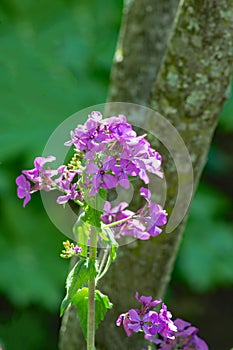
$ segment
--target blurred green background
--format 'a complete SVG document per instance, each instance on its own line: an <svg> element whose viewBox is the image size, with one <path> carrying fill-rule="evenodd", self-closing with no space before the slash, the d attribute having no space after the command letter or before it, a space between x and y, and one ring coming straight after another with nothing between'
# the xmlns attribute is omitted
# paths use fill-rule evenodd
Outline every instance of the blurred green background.
<svg viewBox="0 0 233 350"><path fill-rule="evenodd" d="M28 0L0 0L0 102L1 129L0 144L0 204L1 208L0 245L0 342L9 350L49 350L57 349L57 339L60 321L58 315L60 302L64 294L65 279L69 264L58 256L65 238L49 220L43 208L39 194L35 195L25 211L22 207L22 202L16 198L15 178L25 168L31 168L33 158L41 154L48 138L55 128L66 118L82 108L105 102L109 81L109 75L121 18L122 0L109 0L103 4L102 0L41 0L36 2ZM213 350L228 350L233 344L231 333L230 320L231 295L233 282L233 256L232 211L231 203L232 191L232 177L233 97L224 107L198 192L193 204L189 221L167 296L169 306L175 315L188 319L201 328L200 333Z"/></svg>

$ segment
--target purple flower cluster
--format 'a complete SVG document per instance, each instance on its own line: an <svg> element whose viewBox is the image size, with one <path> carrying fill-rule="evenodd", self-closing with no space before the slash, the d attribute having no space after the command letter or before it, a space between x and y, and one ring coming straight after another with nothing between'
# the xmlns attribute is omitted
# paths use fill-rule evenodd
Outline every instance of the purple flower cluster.
<svg viewBox="0 0 233 350"><path fill-rule="evenodd" d="M62 204L68 202L69 199L74 200L82 200L82 196L80 191L76 191L77 184L72 184L72 181L77 172L78 171L69 171L65 165L61 165L58 169L53 170L49 168L45 168L45 164L49 162L53 162L56 158L53 156L45 157L39 157L35 158L34 163L35 168L28 170L23 170L21 175L16 178L16 183L18 186L17 190L17 194L20 199L24 198L23 206L25 207L31 198L31 194L39 190L50 191L55 189L65 194L64 196L60 196L57 200L58 204Z"/></svg>
<svg viewBox="0 0 233 350"><path fill-rule="evenodd" d="M119 326L123 325L126 335L129 336L134 332L138 333L139 332L143 333L145 339L156 344L156 349L161 350L172 350L176 349L189 350L208 350L208 347L204 340L197 336L198 329L190 324L190 323L178 318L174 321L172 321L172 316L171 312L167 310L167 306L163 303L161 299L153 300L151 296L144 296L138 297L138 293L136 293L136 298L141 304L141 309L131 309L126 313L120 315L116 321L116 325ZM153 309L162 303L159 313Z"/></svg>
<svg viewBox="0 0 233 350"><path fill-rule="evenodd" d="M56 169L45 168L46 164L55 161L55 156L44 157L37 157L34 162L34 168L30 170L23 170L22 174L16 179L18 197L24 200L23 207L30 201L32 193L41 190L48 191L57 190L62 193L57 199L57 204L65 204L70 200L80 205L90 202L90 197L96 196L100 190L107 191L119 185L128 190L131 177L139 177L145 184L149 183L148 173L156 174L162 178L161 165L162 157L153 149L145 138L146 135L137 136L131 125L126 121L126 117L122 115L103 119L100 112L92 112L84 125L78 125L76 129L71 132L71 140L64 144L68 146L74 145L74 156L69 164L60 166ZM167 222L166 213L160 205L152 202L150 191L142 186L139 193L146 199L146 204L135 213L127 209L128 203L123 202L111 209L111 203L106 202L101 218L104 224L113 227L116 237L130 235L142 240L146 240L161 233L161 227Z"/></svg>
<svg viewBox="0 0 233 350"><path fill-rule="evenodd" d="M153 343L157 344L157 349L160 350L171 350L175 349L192 350L208 350L208 347L205 341L197 336L198 330L198 329L190 324L190 323L178 318L174 322L175 326L177 327L177 331L174 339L159 339L154 337L150 335L145 336L146 339L153 342Z"/></svg>
<svg viewBox="0 0 233 350"><path fill-rule="evenodd" d="M160 336L163 340L171 339L171 340L175 339L175 333L177 332L177 328L171 318L172 317L171 313L167 309L166 305L163 302L159 312L152 310L163 301L161 299L157 300L152 300L152 296L142 296L138 299L138 293L136 293L136 298L141 304L141 309L131 309L126 313L119 316L115 324L119 327L122 323L127 336L130 336L134 332L143 332L146 339Z"/></svg>
<svg viewBox="0 0 233 350"><path fill-rule="evenodd" d="M126 120L124 115L102 119L101 112L92 112L87 121L84 125L80 125L73 131L71 131L71 140L65 143L68 146L74 145L75 149L83 155L87 161L80 182L80 187L84 189L89 189L88 194L93 197L98 193L100 188L109 189L117 187L118 184L126 189L130 187L129 176L138 176L143 180L145 184L149 183L148 173L152 173L161 177L162 173L160 169L162 159L159 153L152 149L149 143L145 138L146 135L141 136L137 136L131 125Z"/></svg>
<svg viewBox="0 0 233 350"><path fill-rule="evenodd" d="M112 225L112 229L114 232L116 237L125 236L129 236L129 235L142 240L146 240L152 237L159 235L162 231L159 226L163 226L167 221L167 214L160 205L153 203L150 199L151 195L150 191L146 188L142 187L140 190L140 194L146 199L146 204L140 209L135 213L129 210L127 210L128 204L125 202L120 203L118 206L111 208L111 203L107 201L105 204L103 213L101 216L103 222L108 225Z"/></svg>

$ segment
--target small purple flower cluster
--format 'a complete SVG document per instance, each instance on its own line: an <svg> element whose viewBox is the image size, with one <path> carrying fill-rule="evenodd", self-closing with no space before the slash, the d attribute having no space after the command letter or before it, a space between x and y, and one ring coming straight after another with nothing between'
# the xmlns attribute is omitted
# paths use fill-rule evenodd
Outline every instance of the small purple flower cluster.
<svg viewBox="0 0 233 350"><path fill-rule="evenodd" d="M76 191L77 184L72 184L72 180L78 171L69 171L65 165L61 165L59 168L54 170L44 167L47 162L53 162L56 158L53 156L48 156L47 158L39 157L35 158L34 163L35 168L28 170L23 170L21 175L16 178L16 183L18 186L17 190L17 194L20 199L24 198L23 206L25 207L31 198L31 194L37 191L42 190L48 192L56 189L65 194L65 196L59 196L56 203L61 204L66 203L70 199L75 201L78 200L82 201L82 196L80 191Z"/></svg>
<svg viewBox="0 0 233 350"><path fill-rule="evenodd" d="M161 298L153 301L151 296L141 296L139 299L137 291L136 298L141 304L141 309L131 309L126 313L120 315L116 321L116 325L119 326L123 325L126 335L129 336L134 332L140 332L144 333L144 338L149 341L155 343L158 350L172 350L176 349L191 350L208 350L208 347L204 340L197 336L198 329L190 324L190 323L178 318L172 322L172 316L171 312L167 310L167 306L163 303L159 312L154 311L154 308L162 302Z"/></svg>
<svg viewBox="0 0 233 350"><path fill-rule="evenodd" d="M101 216L103 222L108 225L111 225L116 237L125 236L129 236L129 235L142 240L147 240L151 237L154 237L158 235L162 232L161 228L158 226L163 226L167 221L167 213L162 208L159 204L154 203L150 200L151 196L150 192L147 188L141 187L140 190L140 194L147 200L146 204L135 213L132 211L125 209L128 207L128 203L124 202L120 203L118 206L111 208L111 203L107 201L105 204L103 213Z"/></svg>
<svg viewBox="0 0 233 350"><path fill-rule="evenodd" d="M115 324L119 327L122 323L127 336L130 336L134 332L143 332L146 339L160 335L164 339L175 339L174 333L177 332L177 327L171 319L172 315L167 309L166 305L163 302L161 308L159 312L152 310L163 301L160 299L156 300L152 300L152 296L142 296L138 299L138 293L136 293L136 298L141 304L141 309L131 309L126 313L119 316Z"/></svg>
<svg viewBox="0 0 233 350"><path fill-rule="evenodd" d="M149 336L145 338L151 341L156 344L157 344L157 349L160 350L172 350L176 349L191 350L208 350L208 346L205 341L197 336L198 330L198 329L190 324L190 323L178 318L174 321L175 326L177 327L177 331L175 337L175 339L167 339L163 340Z"/></svg>
<svg viewBox="0 0 233 350"><path fill-rule="evenodd" d="M73 131L71 131L71 140L65 143L68 146L74 145L75 149L83 155L87 161L85 165L85 171L80 182L80 187L89 188L88 195L93 196L98 193L100 188L109 189L116 188L118 184L127 189L130 187L129 176L138 176L145 184L149 183L148 173L152 173L162 177L162 173L160 169L162 158L160 154L151 148L149 143L145 138L146 135L141 136L137 136L131 125L126 120L124 115L102 119L101 112L92 112L87 121L84 125L80 125Z"/></svg>
<svg viewBox="0 0 233 350"><path fill-rule="evenodd" d="M84 125L78 125L76 129L71 132L71 140L64 144L68 146L74 145L74 157L68 165L62 165L57 169L45 168L45 164L55 160L54 156L36 158L34 162L35 169L29 170L24 170L16 180L18 186L17 193L19 198L24 198L23 207L30 201L32 193L41 190L47 191L58 190L63 194L57 198L57 204L64 204L71 200L80 205L84 205L88 197L96 196L101 189L105 191L115 188L119 185L126 189L130 188L130 177L139 177L145 184L149 183L149 172L162 177L161 166L162 156L153 149L145 138L146 134L138 137L124 115L102 119L101 112L92 112ZM167 222L166 213L160 205L152 202L150 191L142 186L140 193L146 200L146 204L135 213L127 209L128 203L123 202L112 209L110 202L106 202L101 218L104 224L112 226L116 236L129 235L144 240L161 233L161 227Z"/></svg>

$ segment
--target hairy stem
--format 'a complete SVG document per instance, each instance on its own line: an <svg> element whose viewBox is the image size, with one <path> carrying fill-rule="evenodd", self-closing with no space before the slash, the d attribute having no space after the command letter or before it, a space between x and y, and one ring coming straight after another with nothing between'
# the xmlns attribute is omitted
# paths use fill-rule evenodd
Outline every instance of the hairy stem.
<svg viewBox="0 0 233 350"><path fill-rule="evenodd" d="M88 281L88 318L87 323L88 321L87 328L87 350L94 350L95 348L95 278L93 278ZM98 234L94 227L91 228L90 237L90 254L89 256L90 260L94 260L95 261L97 257L97 242Z"/></svg>

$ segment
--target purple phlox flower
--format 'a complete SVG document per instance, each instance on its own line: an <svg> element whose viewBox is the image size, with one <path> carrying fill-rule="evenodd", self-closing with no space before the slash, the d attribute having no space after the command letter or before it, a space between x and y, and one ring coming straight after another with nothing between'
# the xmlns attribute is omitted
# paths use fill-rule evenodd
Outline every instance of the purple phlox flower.
<svg viewBox="0 0 233 350"><path fill-rule="evenodd" d="M140 189L140 195L141 195L146 199L147 203L145 206L138 211L139 215L144 216L147 223L147 230L150 235L154 237L155 236L159 235L162 231L162 229L157 226L162 226L166 224L167 220L167 214L165 210L158 204L154 203L150 200L151 196L151 193L149 189L142 187Z"/></svg>
<svg viewBox="0 0 233 350"><path fill-rule="evenodd" d="M167 338L161 339L155 338L153 335L149 334L146 335L145 338L150 341L154 342L154 343L159 345L159 350L172 350L175 348L177 348L185 350L208 350L208 347L204 340L198 337L197 334L198 330L197 328L192 326L190 323L185 321L181 319L176 319L174 322L177 328L177 332L174 333L175 337L172 339Z"/></svg>
<svg viewBox="0 0 233 350"><path fill-rule="evenodd" d="M159 235L162 231L163 230L159 227L157 226L162 226L166 224L167 220L167 214L165 210L158 204L151 202L150 205L150 219L147 219L148 226L147 230L150 234L151 236L155 236Z"/></svg>
<svg viewBox="0 0 233 350"><path fill-rule="evenodd" d="M149 329L148 327L148 332L145 334L149 334L155 336L157 333L158 335L159 327L159 322L160 322L158 313L155 311L150 311L152 310L148 311L149 318L150 324Z"/></svg>
<svg viewBox="0 0 233 350"><path fill-rule="evenodd" d="M139 191L140 191L140 195L144 197L147 201L149 203L150 203L151 193L149 189L144 187L141 187Z"/></svg>
<svg viewBox="0 0 233 350"><path fill-rule="evenodd" d="M73 248L73 249L75 252L76 253L81 253L82 252L82 248L77 245L76 244Z"/></svg>
<svg viewBox="0 0 233 350"><path fill-rule="evenodd" d="M88 150L85 155L85 158L89 160L94 160L96 156L96 154L97 154L104 151L106 149L106 145L103 141L102 143L94 145L93 146L91 149L92 150Z"/></svg>
<svg viewBox="0 0 233 350"><path fill-rule="evenodd" d="M128 217L130 217L134 214L133 212L129 210L124 210L128 207L128 203L124 202L122 202L118 205L112 208L111 207L111 203L107 201L106 201L104 206L104 210L102 215L101 216L102 221L106 224L110 224L110 223L124 219Z"/></svg>
<svg viewBox="0 0 233 350"><path fill-rule="evenodd" d="M98 133L96 130L96 128L92 128L94 129L90 129L82 134L81 137L82 142L85 144L85 148L86 150L90 150L94 147L98 145L98 139L97 141ZM75 145L76 147L76 143L74 143Z"/></svg>
<svg viewBox="0 0 233 350"><path fill-rule="evenodd" d="M95 126L96 127L99 125L102 120L102 114L98 111L92 111L90 115L88 115L88 120L85 124L85 125L87 129L89 128L93 128L93 124L89 124L90 122L94 122L96 123Z"/></svg>
<svg viewBox="0 0 233 350"><path fill-rule="evenodd" d="M200 338L197 336L198 330L198 329L190 324L190 323L178 318L174 322L177 327L178 331L176 335L176 340L175 338L174 344L178 344L183 345L184 350L192 349L199 350L208 350L208 347L204 340Z"/></svg>
<svg viewBox="0 0 233 350"><path fill-rule="evenodd" d="M147 174L147 170L144 157L145 157L145 154L143 150L142 144L140 144L140 142L143 136L139 136L141 137L135 137L134 140L129 140L134 143L132 147L129 142L125 145L123 155L124 159L129 159L136 169L138 169L138 174L137 174L144 183L147 184L149 183L149 178ZM138 143L135 142L139 141L138 142Z"/></svg>
<svg viewBox="0 0 233 350"><path fill-rule="evenodd" d="M131 219L122 225L120 232L120 235L123 236L132 236L141 240L147 240L150 238L150 234L146 231L146 227L144 222L142 220L136 219Z"/></svg>
<svg viewBox="0 0 233 350"><path fill-rule="evenodd" d="M162 335L164 338L175 339L174 332L177 332L177 328L173 321L171 320L172 316L171 312L167 310L167 306L163 303L159 315L159 322L158 333Z"/></svg>
<svg viewBox="0 0 233 350"><path fill-rule="evenodd" d="M118 239L121 236L132 236L139 239L144 240L148 240L152 236L156 236L162 232L161 227L157 227L165 224L167 219L167 215L160 205L151 202L150 197L151 196L150 191L146 188L142 187L140 190L140 194L146 198L147 202L145 206L138 210L136 214L127 221L122 224L119 230L119 225L115 231L115 235ZM110 223L110 220L117 221L110 206L110 204L107 204L104 211L102 218L105 223ZM123 202L124 207L118 207L115 209L119 211L119 221L128 215L124 210L127 204Z"/></svg>
<svg viewBox="0 0 233 350"><path fill-rule="evenodd" d="M65 146L70 146L73 144L77 150L82 151L84 151L86 148L86 144L82 139L82 135L84 134L85 130L85 129L83 125L78 125L76 129L75 130L70 132L71 139L64 143Z"/></svg>
<svg viewBox="0 0 233 350"><path fill-rule="evenodd" d="M127 189L130 187L130 183L128 177L128 175L132 176L136 176L139 174L139 170L136 167L130 160L121 158L120 160L120 164L119 165L115 165L113 169L114 173L118 176L119 182L119 184L123 187Z"/></svg>
<svg viewBox="0 0 233 350"><path fill-rule="evenodd" d="M110 224L110 223L128 218L128 220L121 223L112 228L114 232L116 238L120 238L120 236L132 236L139 239L143 240L147 240L150 238L150 234L146 230L146 223L144 218L135 218L135 213L131 211L126 209L129 203L124 202L120 203L117 207L111 208L110 202L106 202L104 207L104 211L101 217L102 221L106 224Z"/></svg>
<svg viewBox="0 0 233 350"><path fill-rule="evenodd" d="M26 177L26 178L35 183L34 191L35 190L42 190L49 191L51 188L52 181L51 177L55 176L58 174L58 170L45 169L44 166L47 162L51 162L57 159L53 156L49 156L45 158L43 157L39 157L35 158L34 163L35 168L31 170L23 170L22 172Z"/></svg>
<svg viewBox="0 0 233 350"><path fill-rule="evenodd" d="M57 203L60 204L64 204L68 202L70 200L74 200L72 201L78 200L82 201L83 199L81 192L78 188L77 190L77 183L72 184L68 181L66 180L64 180L60 182L60 190L61 190L66 193L64 196L59 196L57 199Z"/></svg>
<svg viewBox="0 0 233 350"><path fill-rule="evenodd" d="M130 160L135 163L136 167L140 170L139 177L147 184L149 183L149 179L147 173L147 172L156 174L162 178L162 173L160 170L162 158L160 154L156 152L151 148L149 142L145 138L146 135L143 135L128 141L126 148Z"/></svg>
<svg viewBox="0 0 233 350"><path fill-rule="evenodd" d="M107 189L115 188L117 186L118 182L117 178L114 174L110 174L112 173L112 168L115 164L116 160L112 157L106 157L105 161L100 168L96 163L95 163L91 161L86 165L86 173L90 175L92 175L91 182L92 180L92 189L89 195L92 196L96 195L98 192L100 187Z"/></svg>
<svg viewBox="0 0 233 350"><path fill-rule="evenodd" d="M24 198L23 207L25 207L28 202L29 202L31 198L30 191L31 189L30 182L26 180L26 179L24 175L21 175L16 178L16 183L18 186L17 191L17 195L20 199Z"/></svg>
<svg viewBox="0 0 233 350"><path fill-rule="evenodd" d="M64 144L67 146L71 146L73 143L77 150L83 151L87 151L92 149L92 148L97 146L99 142L103 141L106 137L106 133L101 121L102 117L101 113L93 111L88 117L88 119L84 125L78 125L76 129L70 133L71 135L71 140L68 141Z"/></svg>
<svg viewBox="0 0 233 350"><path fill-rule="evenodd" d="M121 326L122 323L127 336L130 336L133 332L134 331L130 330L128 326L131 321L130 322L128 315L129 317L128 313L124 313L126 314L121 314L118 318L116 322L116 323L117 326Z"/></svg>
<svg viewBox="0 0 233 350"><path fill-rule="evenodd" d="M162 302L162 299L152 300L152 296L141 296L139 299L139 294L140 293L136 292L135 297L139 303L140 302L142 304L143 310L146 310L152 307L155 307Z"/></svg>
<svg viewBox="0 0 233 350"><path fill-rule="evenodd" d="M124 140L136 137L136 133L133 130L131 125L127 123L126 118L124 115L121 114L116 117L111 117L106 120L103 121L106 123L107 123L108 129L110 133L114 135L116 139L120 141L124 141Z"/></svg>
<svg viewBox="0 0 233 350"><path fill-rule="evenodd" d="M163 172L160 170L162 161L162 157L159 153L154 150L150 148L150 157L148 163L148 171L154 174L155 174L161 178L163 178Z"/></svg>
<svg viewBox="0 0 233 350"><path fill-rule="evenodd" d="M131 309L128 313L129 313L129 317L130 323L128 324L128 328L134 332L143 331L145 332L143 333L147 333L149 332L148 327L148 322L150 322L149 314L147 312L145 315L141 316L135 309Z"/></svg>
<svg viewBox="0 0 233 350"><path fill-rule="evenodd" d="M30 180L36 182L40 179L42 174L50 175L52 171L50 170L46 170L44 169L44 165L49 162L56 160L57 159L53 156L49 156L45 158L43 157L36 157L34 161L34 164L35 168L31 170L23 170L23 174Z"/></svg>

